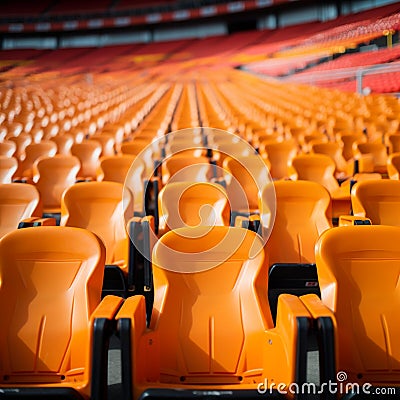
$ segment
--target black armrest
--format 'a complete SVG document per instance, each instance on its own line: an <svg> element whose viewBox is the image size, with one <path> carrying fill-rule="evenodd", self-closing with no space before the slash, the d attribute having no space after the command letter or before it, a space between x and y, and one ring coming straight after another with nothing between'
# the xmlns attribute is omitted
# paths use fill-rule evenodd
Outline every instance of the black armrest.
<svg viewBox="0 0 400 400"><path fill-rule="evenodd" d="M154 216L154 229L156 234L158 234L159 228L159 217L158 200L159 192L161 189L161 177L153 177L150 179L144 181L144 212L145 216Z"/></svg>
<svg viewBox="0 0 400 400"><path fill-rule="evenodd" d="M139 218L135 217L129 221L128 226L130 239L129 250L128 288L128 296L133 295L144 295L146 303L146 313L147 323L149 326L151 316L154 298L154 293L152 269L151 258L152 246L152 242L151 238L154 230L154 218L150 217Z"/></svg>
<svg viewBox="0 0 400 400"><path fill-rule="evenodd" d="M299 296L306 294L313 293L320 296L320 291L316 266L315 264L297 263L276 263L269 268L268 293L269 303L273 319L275 322L278 298L280 294L285 293L293 294Z"/></svg>
<svg viewBox="0 0 400 400"><path fill-rule="evenodd" d="M47 226L55 226L57 223L56 218L50 217L45 218L35 217L31 217L23 220L18 224L18 229L30 227Z"/></svg>

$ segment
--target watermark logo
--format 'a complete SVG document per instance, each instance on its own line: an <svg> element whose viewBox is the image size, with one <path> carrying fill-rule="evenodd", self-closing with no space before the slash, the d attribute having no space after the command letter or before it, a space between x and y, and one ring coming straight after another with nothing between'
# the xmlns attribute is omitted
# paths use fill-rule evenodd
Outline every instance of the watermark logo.
<svg viewBox="0 0 400 400"><path fill-rule="evenodd" d="M288 394L298 395L317 394L343 394L350 393L366 395L394 396L397 392L395 387L375 387L370 383L363 383L347 382L348 376L345 371L339 371L336 376L336 381L323 382L319 385L312 382L307 382L302 384L292 383L288 384L282 383L270 382L266 379L258 384L257 390L260 395L276 393L287 395Z"/></svg>

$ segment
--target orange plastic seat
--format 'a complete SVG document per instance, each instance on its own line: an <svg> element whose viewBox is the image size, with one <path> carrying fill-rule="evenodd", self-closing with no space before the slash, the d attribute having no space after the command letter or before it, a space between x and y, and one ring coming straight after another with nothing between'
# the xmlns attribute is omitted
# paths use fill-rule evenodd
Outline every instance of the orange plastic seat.
<svg viewBox="0 0 400 400"><path fill-rule="evenodd" d="M203 145L203 139L201 135L194 135L191 129L187 129L187 135L184 135L182 130L172 133L168 134L168 143L164 147L166 155L173 155L177 154L186 155L191 155L196 157L200 157L206 153L206 149Z"/></svg>
<svg viewBox="0 0 400 400"><path fill-rule="evenodd" d="M389 178L399 180L400 178L400 152L396 152L398 153L393 153L389 155L387 163L387 170Z"/></svg>
<svg viewBox="0 0 400 400"><path fill-rule="evenodd" d="M296 367L297 362L304 363L307 357L303 347L307 340L309 316L296 296L282 295L279 301L277 322L275 327L270 314L266 294L268 277L265 265L262 240L255 233L242 228L222 226L200 226L170 231L159 240L153 250L153 263L155 298L150 328L146 329L144 297L135 295L126 300L118 315L122 348L135 352L122 351L125 377L123 391L134 399L149 395L152 399L167 395L171 398L190 396L193 392L202 397L214 391L220 393L229 392L233 398L236 392L249 398L258 396L257 388L265 384L269 388L270 382L299 383L306 379L305 371Z"/></svg>
<svg viewBox="0 0 400 400"><path fill-rule="evenodd" d="M289 169L289 164L291 160L295 157L298 151L297 144L293 141L286 141L282 142L273 143L269 142L261 144L260 151L266 153L271 165L271 169L270 172L273 179L283 179L288 178L290 174Z"/></svg>
<svg viewBox="0 0 400 400"><path fill-rule="evenodd" d="M389 143L390 150L390 154L393 153L400 152L400 134L396 133L398 134L394 134L388 135L387 139Z"/></svg>
<svg viewBox="0 0 400 400"><path fill-rule="evenodd" d="M14 156L20 160L25 156L25 149L28 145L32 143L32 139L30 135L26 133L22 133L18 136L14 136L9 138L8 141L13 141L16 145L16 150L14 154Z"/></svg>
<svg viewBox="0 0 400 400"><path fill-rule="evenodd" d="M350 214L351 202L350 194L348 186L340 186L334 175L335 169L335 163L330 157L324 154L302 154L294 157L291 164L296 174L296 179L313 181L318 183L325 187L330 193L332 200L332 217L337 218L341 215Z"/></svg>
<svg viewBox="0 0 400 400"><path fill-rule="evenodd" d="M13 141L7 140L3 142L0 142L0 156L5 156L10 157L14 156L15 153L17 148L16 143Z"/></svg>
<svg viewBox="0 0 400 400"><path fill-rule="evenodd" d="M33 185L21 183L2 183L0 186L0 238L4 236L7 233L18 228L18 224L24 219L32 216L39 204L39 194L37 190Z"/></svg>
<svg viewBox="0 0 400 400"><path fill-rule="evenodd" d="M71 154L75 156L79 159L81 167L78 173L78 176L85 179L89 178L96 181L100 162L100 156L102 149L101 144L95 141L87 140L80 143L74 143L71 148Z"/></svg>
<svg viewBox="0 0 400 400"><path fill-rule="evenodd" d="M100 159L100 168L102 172L103 177L102 178L103 181L107 181L118 182L123 184L127 176L129 170L133 162L134 157L129 155L116 155L112 156L105 156ZM138 174L142 175L144 167L142 164L142 171Z"/></svg>
<svg viewBox="0 0 400 400"><path fill-rule="evenodd" d="M7 140L14 137L18 137L19 135L24 134L23 129L24 131L24 125L18 122L8 122L6 126L7 126L7 133L6 138Z"/></svg>
<svg viewBox="0 0 400 400"><path fill-rule="evenodd" d="M57 135L48 140L50 140L54 142L57 146L57 154L67 155L71 155L71 148L74 143L74 137L69 134L65 133L63 134Z"/></svg>
<svg viewBox="0 0 400 400"><path fill-rule="evenodd" d="M275 181L276 210L275 220L271 228L271 216L261 213L262 234L267 240L265 248L266 252L266 263L270 269L269 286L268 290L270 306L273 316L275 316L278 296L282 293L290 293L298 295L308 293L319 293L318 283L315 264L314 246L321 233L332 227L331 218L331 199L328 191L320 184L310 181L289 181ZM260 209L269 210L270 196L270 190L267 185L260 194Z"/></svg>
<svg viewBox="0 0 400 400"><path fill-rule="evenodd" d="M328 142L324 143L313 143L311 146L311 153L324 154L330 156L335 163L335 174L336 178L342 178L350 176L353 174L353 164L347 162L343 156L343 148L339 142Z"/></svg>
<svg viewBox="0 0 400 400"><path fill-rule="evenodd" d="M400 226L400 181L388 179L381 179L379 180L369 180L357 182L353 187L351 193L353 215L357 216L369 218L373 224Z"/></svg>
<svg viewBox="0 0 400 400"><path fill-rule="evenodd" d="M272 181L269 172L269 167L263 158L258 155L252 155L241 157L226 157L223 163L223 168L226 172L224 178L226 182L228 196L231 203L232 210L238 213L252 213L258 211L259 203L258 204L259 192L267 183Z"/></svg>
<svg viewBox="0 0 400 400"><path fill-rule="evenodd" d="M14 175L18 167L18 162L16 158L7 156L0 156L0 183L11 183Z"/></svg>
<svg viewBox="0 0 400 400"><path fill-rule="evenodd" d="M25 158L20 162L17 170L15 174L16 176L25 178L32 179L34 174L33 168L35 161L41 157L51 157L56 154L57 148L56 144L51 141L43 141L39 143L32 143L28 145L25 149Z"/></svg>
<svg viewBox="0 0 400 400"><path fill-rule="evenodd" d="M206 182L210 180L212 176L212 167L208 158L203 156L195 157L178 153L178 154L172 156L165 159L162 164L162 176L163 184L166 184L170 180L174 182L182 181L201 182L201 181Z"/></svg>
<svg viewBox="0 0 400 400"><path fill-rule="evenodd" d="M100 144L102 148L100 156L110 156L115 155L115 139L113 135L105 134L96 134L91 136L89 140L91 141L92 140L96 141Z"/></svg>
<svg viewBox="0 0 400 400"><path fill-rule="evenodd" d="M159 234L161 235L172 229L188 226L207 225L211 226L218 225L229 225L230 221L230 205L226 191L221 185L207 182L185 182L171 182L161 189L158 199L159 205L159 220L160 218Z"/></svg>
<svg viewBox="0 0 400 400"><path fill-rule="evenodd" d="M388 156L386 147L383 143L369 142L364 143L360 143L356 144L356 158L357 156L357 152L362 161L365 157L371 159L371 165L369 168L369 161L365 162L365 168L360 168L360 172L376 172L384 174L388 173L387 172L387 160Z"/></svg>
<svg viewBox="0 0 400 400"><path fill-rule="evenodd" d="M73 226L87 229L91 231L101 238L106 248L106 263L120 266L125 271L127 271L128 243L125 227L125 222L133 216L133 200L130 192L124 189L122 183L102 181L104 182L81 182L71 186L66 189L62 197L61 212L61 220L60 224L64 226Z"/></svg>
<svg viewBox="0 0 400 400"><path fill-rule="evenodd" d="M321 292L321 300L313 295L303 296L302 300L313 314L323 313L330 314L335 321L335 331L336 341L335 352L337 359L336 371L346 371L346 381L360 386L367 382L370 393L374 393L374 386L388 386L397 388L397 394L400 384L400 346L397 339L400 334L400 326L398 322L399 294L398 278L400 271L400 227L368 225L366 226L350 226L334 228L323 233L316 245L316 260ZM361 392L358 396L350 397L362 399L370 397ZM399 395L393 395L388 398L395 398Z"/></svg>
<svg viewBox="0 0 400 400"><path fill-rule="evenodd" d="M343 147L342 154L346 161L353 159L355 155L354 151L354 147L357 143L366 142L367 140L366 136L362 134L356 134L346 133L348 134L343 134L339 135L338 140L339 141L343 144Z"/></svg>
<svg viewBox="0 0 400 400"><path fill-rule="evenodd" d="M39 159L36 163L37 175L34 179L36 179L36 186L40 194L43 205L43 212L52 214L53 213L61 213L61 198L64 190L76 182L77 174L80 168L79 158L72 156L57 155L53 157L47 157Z"/></svg>
<svg viewBox="0 0 400 400"><path fill-rule="evenodd" d="M153 175L154 169L153 150L149 143L145 142L143 143L139 140L135 140L132 142L128 142L122 143L121 148L121 152L122 154L138 156L139 154L146 167L145 172L147 176Z"/></svg>
<svg viewBox="0 0 400 400"><path fill-rule="evenodd" d="M2 397L33 398L58 398L81 399L97 398L107 391L107 362L108 341L112 331L112 321L121 303L121 298L110 296L100 301L105 258L105 250L100 240L89 231L76 228L54 227L15 229L0 240L0 305L1 309L0 354L0 392Z"/></svg>
<svg viewBox="0 0 400 400"><path fill-rule="evenodd" d="M228 157L244 157L256 154L256 150L247 142L241 139L237 142L233 142L229 141L225 142L222 141L217 143L215 146L211 146L215 155L216 160L217 158L218 165L222 166L224 161Z"/></svg>
<svg viewBox="0 0 400 400"><path fill-rule="evenodd" d="M331 199L328 191L321 185L315 182L299 180L297 181L274 181L276 197L276 212L275 221L268 241L266 244L268 264L272 265L275 263L315 263L314 247L317 239L323 231L332 227L330 218L331 214ZM266 187L261 193L260 200L265 203L265 194L268 194ZM264 231L270 229L268 222L263 224L263 217L261 214L261 220ZM266 205L259 206L266 208Z"/></svg>

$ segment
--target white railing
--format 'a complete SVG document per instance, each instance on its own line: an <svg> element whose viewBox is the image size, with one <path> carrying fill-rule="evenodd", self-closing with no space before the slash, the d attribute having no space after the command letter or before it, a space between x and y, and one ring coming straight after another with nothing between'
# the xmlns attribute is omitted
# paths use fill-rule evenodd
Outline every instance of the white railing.
<svg viewBox="0 0 400 400"><path fill-rule="evenodd" d="M326 82L332 82L341 79L355 79L357 92L360 94L364 94L363 80L366 75L381 74L397 72L400 72L400 62L394 62L390 63L380 64L362 67L354 67L331 70L318 71L301 74L296 74L282 78L280 79L286 82L301 83L315 85Z"/></svg>

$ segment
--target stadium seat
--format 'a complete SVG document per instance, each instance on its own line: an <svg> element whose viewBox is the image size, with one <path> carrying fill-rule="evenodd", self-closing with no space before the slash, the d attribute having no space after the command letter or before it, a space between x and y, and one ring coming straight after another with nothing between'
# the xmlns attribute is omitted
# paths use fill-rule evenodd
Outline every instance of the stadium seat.
<svg viewBox="0 0 400 400"><path fill-rule="evenodd" d="M387 170L389 178L399 180L400 178L400 154L398 151L397 153L393 153L388 156L387 166Z"/></svg>
<svg viewBox="0 0 400 400"><path fill-rule="evenodd" d="M360 134L354 133L355 134L349 133L344 133L342 134L338 134L338 141L342 143L343 145L343 149L342 154L346 161L352 160L355 157L354 148L355 143L357 143L366 142L367 140L366 136L361 133Z"/></svg>
<svg viewBox="0 0 400 400"><path fill-rule="evenodd" d="M184 181L190 181L205 182L210 181L213 175L212 166L208 158L204 156L193 157L193 155L187 155L179 153L166 158L162 163L162 179L164 186L171 178L173 182Z"/></svg>
<svg viewBox="0 0 400 400"><path fill-rule="evenodd" d="M50 140L57 144L57 154L67 155L71 155L71 148L74 143L74 137L70 134L65 133L63 134L57 135L48 140Z"/></svg>
<svg viewBox="0 0 400 400"><path fill-rule="evenodd" d="M346 185L340 186L334 175L335 169L335 163L330 157L324 154L301 154L294 157L291 164L295 172L295 176L297 180L307 180L316 182L322 185L329 191L332 201L332 218L336 220L338 218L342 215L350 214L351 203L349 187Z"/></svg>
<svg viewBox="0 0 400 400"><path fill-rule="evenodd" d="M373 224L400 226L400 215L399 211L400 203L400 181L389 179L383 179L379 180L370 180L357 182L353 187L351 191L352 209L355 216L365 217L370 219Z"/></svg>
<svg viewBox="0 0 400 400"><path fill-rule="evenodd" d="M7 156L0 156L0 183L11 183L13 179L13 177L18 167L18 162L16 158Z"/></svg>
<svg viewBox="0 0 400 400"><path fill-rule="evenodd" d="M400 151L400 134L390 134L392 135L388 135L387 139L389 146L389 150L390 154L395 153Z"/></svg>
<svg viewBox="0 0 400 400"><path fill-rule="evenodd" d="M355 145L356 152L355 157L359 156L362 160L364 156L368 156L372 158L371 169L360 169L360 172L375 172L383 174L387 174L387 150L386 146L382 143L370 142L364 143L359 143Z"/></svg>
<svg viewBox="0 0 400 400"><path fill-rule="evenodd" d="M104 399L107 392L108 341L113 329L113 319L122 302L120 298L110 296L100 301L105 258L105 249L100 240L87 230L62 227L42 227L16 230L4 236L0 242L0 304L2 310L0 340L0 393L3 398L52 399L56 398L79 399L87 398Z"/></svg>
<svg viewBox="0 0 400 400"><path fill-rule="evenodd" d="M32 143L25 147L25 157L19 163L18 169L15 173L15 177L18 179L24 178L25 179L32 180L34 173L34 164L39 158L44 157L51 157L55 155L57 150L56 144L51 141L42 141L39 143Z"/></svg>
<svg viewBox="0 0 400 400"><path fill-rule="evenodd" d="M223 162L224 178L228 195L232 210L232 217L231 224L234 225L234 221L237 215L248 215L252 213L257 213L259 209L259 192L267 183L272 181L269 172L269 166L265 160L259 155L250 155L246 156L239 156L235 157L227 156Z"/></svg>
<svg viewBox="0 0 400 400"><path fill-rule="evenodd" d="M332 227L331 218L331 198L326 188L316 182L308 181L288 181L274 181L276 200L276 212L275 221L271 231L269 215L267 219L261 214L262 235L267 239L265 248L266 252L266 262L269 268L269 285L268 289L269 301L273 317L275 317L278 297L281 293L289 293L299 295L307 293L314 293L319 294L319 290L315 264L314 246L321 233ZM269 195L269 188L265 187L260 195L260 208L268 209Z"/></svg>
<svg viewBox="0 0 400 400"><path fill-rule="evenodd" d="M102 149L100 155L100 157L107 156L111 156L116 154L115 149L115 139L113 135L107 134L102 134L104 133L100 134L96 134L91 136L89 140L92 141L92 140L96 141L101 144Z"/></svg>
<svg viewBox="0 0 400 400"><path fill-rule="evenodd" d="M149 145L147 146L143 143L138 140L134 140L133 142L128 142L122 143L121 148L121 153L127 155L132 155L136 156L140 154L141 158L145 164L145 175L150 176L153 174L154 170L153 149Z"/></svg>
<svg viewBox="0 0 400 400"><path fill-rule="evenodd" d="M14 156L17 147L15 142L8 140L7 140L3 142L0 142L0 156L5 156L10 157Z"/></svg>
<svg viewBox="0 0 400 400"><path fill-rule="evenodd" d="M100 163L100 160L99 160L102 149L101 143L91 140L86 140L80 143L74 143L71 148L71 154L75 156L79 159L81 167L78 173L78 178L80 179L87 180L85 179L97 180L98 171Z"/></svg>
<svg viewBox="0 0 400 400"><path fill-rule="evenodd" d="M32 138L29 134L25 133L22 133L18 136L13 136L8 139L8 141L13 141L16 145L16 150L14 154L14 156L21 160L24 158L25 154L25 149L28 145L32 143Z"/></svg>
<svg viewBox="0 0 400 400"><path fill-rule="evenodd" d="M171 182L161 189L158 199L159 203L159 216L160 224L158 234L162 235L170 230L186 226L190 226L207 225L211 226L218 225L229 225L230 221L230 204L227 193L221 185L208 182L195 182L186 181L182 182Z"/></svg>
<svg viewBox="0 0 400 400"><path fill-rule="evenodd" d="M56 155L53 157L47 157L39 159L36 164L37 174L34 178L35 184L39 192L43 206L43 214L59 214L61 211L61 198L64 190L75 183L77 178L77 174L80 168L80 163L78 158L73 156Z"/></svg>
<svg viewBox="0 0 400 400"><path fill-rule="evenodd" d="M107 181L118 182L124 184L129 170L133 162L134 157L129 155L114 155L112 156L107 156L101 157L100 162L100 168L103 181ZM137 175L142 176L144 168L144 165L141 165L141 170L138 170Z"/></svg>
<svg viewBox="0 0 400 400"><path fill-rule="evenodd" d="M260 147L261 151L266 153L271 165L271 175L274 180L279 179L283 179L288 178L290 174L289 169L289 164L298 151L297 145L294 141L288 140L288 141L273 143L262 143Z"/></svg>
<svg viewBox="0 0 400 400"><path fill-rule="evenodd" d="M337 359L336 372L345 371L345 383L359 384L360 391L348 389L349 393L343 398L350 399L364 399L369 397L361 389L363 384L368 384L367 390L375 394L374 386L393 387L398 391L387 397L370 397L395 399L399 396L400 376L399 370L400 360L400 349L396 338L400 335L397 314L399 297L397 284L399 275L400 251L398 244L400 239L400 227L368 225L362 226L337 227L323 233L316 244L316 261L321 293L321 300L314 295L303 296L302 300L312 314L320 312L325 309L326 313L331 313L335 321L335 352ZM344 395L346 390L343 384L344 390L340 394Z"/></svg>
<svg viewBox="0 0 400 400"><path fill-rule="evenodd" d="M21 183L1 183L0 188L0 238L4 236L7 233L18 228L20 222L27 218L32 217L39 205L40 198L37 190L33 185Z"/></svg>
<svg viewBox="0 0 400 400"><path fill-rule="evenodd" d="M328 142L324 143L313 143L311 146L311 153L323 154L327 155L331 157L335 163L335 177L338 179L343 179L348 177L352 175L354 171L354 167L352 162L347 162L343 156L343 146L338 142Z"/></svg>
<svg viewBox="0 0 400 400"><path fill-rule="evenodd" d="M154 306L150 328L146 329L145 303L142 295L128 298L117 315L122 351L124 393L130 398L191 398L195 394L202 397L217 393L229 392L230 396L248 399L259 396L257 389L266 383L270 389L270 382L296 383L300 384L306 380L307 336L309 329L309 316L298 297L283 294L279 301L277 322L275 327L270 314L266 294L268 277L265 265L262 241L255 233L241 228L222 226L182 228L168 232L156 244L153 253L153 263L155 294Z"/></svg>
<svg viewBox="0 0 400 400"><path fill-rule="evenodd" d="M105 182L81 182L67 188L63 194L61 205L61 218L60 225L77 227L87 229L96 234L104 243L106 250L106 264L108 268L105 278L104 294L110 293L115 294L119 293L122 297L126 296L127 289L126 284L128 273L129 240L126 230L126 224L133 215L133 197L130 191L125 189L121 183L103 181ZM114 289L110 276L116 276L117 281Z"/></svg>

